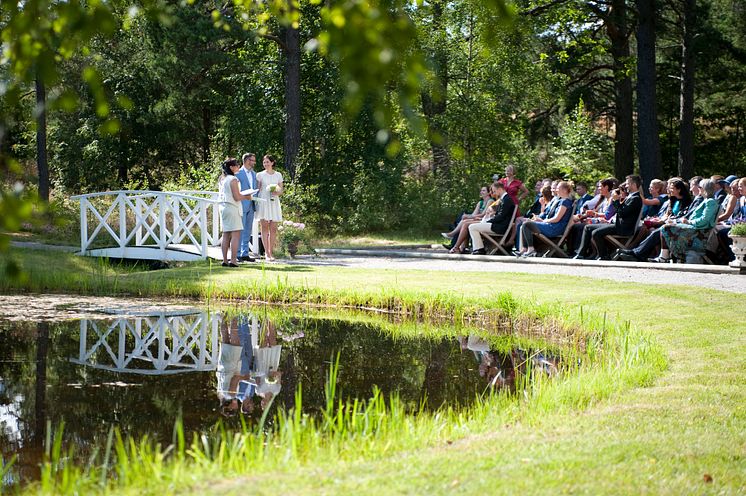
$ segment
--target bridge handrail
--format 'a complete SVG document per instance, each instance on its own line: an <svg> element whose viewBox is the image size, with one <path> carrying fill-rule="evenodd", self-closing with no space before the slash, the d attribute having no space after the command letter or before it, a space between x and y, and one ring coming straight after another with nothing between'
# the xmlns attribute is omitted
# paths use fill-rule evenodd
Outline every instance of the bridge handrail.
<svg viewBox="0 0 746 496"><path fill-rule="evenodd" d="M131 195L135 195L140 198L165 195L180 198L217 204L222 203L220 200L196 196L194 195L199 194L216 196L220 193L213 191L180 191L176 192L160 191L126 190L118 190L116 191L111 191L91 193L71 196L70 199L75 200L87 199L105 196L116 196L122 194Z"/></svg>

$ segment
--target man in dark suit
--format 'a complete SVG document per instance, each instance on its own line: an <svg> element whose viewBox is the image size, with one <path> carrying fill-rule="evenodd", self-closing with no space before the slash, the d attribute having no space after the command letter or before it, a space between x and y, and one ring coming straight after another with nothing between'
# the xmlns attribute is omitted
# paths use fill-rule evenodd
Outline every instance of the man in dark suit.
<svg viewBox="0 0 746 496"><path fill-rule="evenodd" d="M626 186L629 193L623 204L620 199L621 193L619 190L615 190L611 195L612 203L616 210L616 218L615 223L594 230L592 234L592 241L596 247L599 259L605 260L609 260L609 250L604 239L605 235L615 235L630 236L634 234L643 204L639 191L642 185L642 180L640 176L636 175L629 175L626 179Z"/></svg>
<svg viewBox="0 0 746 496"><path fill-rule="evenodd" d="M587 183L581 181L576 183L575 188L578 197L576 203L575 214L580 214L583 204L593 199L594 197L588 193L588 188Z"/></svg>
<svg viewBox="0 0 746 496"><path fill-rule="evenodd" d="M504 234L513 220L515 214L514 210L515 206L514 202L506 192L504 184L499 182L492 185L492 195L496 200L492 207L495 211L494 215L489 221L470 224L468 227L473 249L472 254L485 254L484 244L480 233L487 232L499 234Z"/></svg>

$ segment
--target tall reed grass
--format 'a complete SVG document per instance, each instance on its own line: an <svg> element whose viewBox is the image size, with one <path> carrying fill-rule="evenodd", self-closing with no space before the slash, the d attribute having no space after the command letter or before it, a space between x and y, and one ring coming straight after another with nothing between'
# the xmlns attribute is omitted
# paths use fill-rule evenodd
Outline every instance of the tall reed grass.
<svg viewBox="0 0 746 496"><path fill-rule="evenodd" d="M486 298L466 298L452 293L404 289L399 287L334 289L290 281L287 277L264 274L257 280L215 280L212 266L196 265L170 271L142 272L124 271L104 263L92 266L89 260L62 257L59 270L51 271L27 261L30 268L28 281L1 281L0 291L56 291L204 299L212 307L218 302L257 302L301 308L308 319L344 309L366 310L348 318L375 323L398 338L476 333L502 337L495 346L561 349L573 367L559 380L525 376L519 395L485 394L467 408L444 407L433 412L409 412L396 396L385 398L376 390L368 400L339 401L336 394L338 366L331 367L326 388L327 402L320 418L302 414L303 386L296 391L294 408L279 411L271 423L264 414L258 425L245 425L236 433L219 424L214 429L186 439L180 424L175 425L174 441L168 446L161 446L146 437L139 439L124 438L113 429L105 446L93 451L86 465L75 464L72 449L61 450L61 428L47 444L49 450L41 481L28 489L45 494L82 494L116 491L155 493L199 486L209 480L233 477L270 467L286 470L309 464L323 465L326 461L374 459L479 434L513 421L538 422L548 413L582 408L628 387L647 384L667 366L662 350L645 334L625 322L557 304L539 304L506 291ZM39 255L41 261L50 262L47 255Z"/></svg>
<svg viewBox="0 0 746 496"><path fill-rule="evenodd" d="M339 356L332 360L325 386L326 403L319 416L302 414L303 389L300 385L295 394L295 406L288 410L278 409L273 422L268 422L267 408L258 423L243 422L239 431L228 430L220 421L210 432L196 433L187 440L180 422L175 425L172 443L164 447L145 437L140 439L124 438L115 428L109 433L106 445L93 452L85 465L76 464L72 446L63 451L61 442L64 426L60 426L49 441L41 481L28 489L43 494L83 494L121 491L151 494L196 487L209 481L260 472L269 467L283 471L310 464L321 466L326 462L372 460L484 433L497 426L517 421L530 423L540 421L547 413L582 408L625 387L648 383L665 365L660 350L643 335L624 323L617 325L604 316L593 316L583 313L577 318L585 324L576 328L583 336L583 347L565 351L569 357L582 356L582 360L570 360L571 366L559 380L533 374L531 367L518 380L518 395L486 392L468 407L443 407L431 413L422 406L415 413L408 410L395 394L387 398L376 388L367 400L342 401L338 398ZM435 325L410 322L398 328L401 339L420 332L437 333ZM382 318L358 313L350 318L381 323ZM535 347L536 342L518 336L513 343L521 341ZM475 330L467 325L461 331Z"/></svg>

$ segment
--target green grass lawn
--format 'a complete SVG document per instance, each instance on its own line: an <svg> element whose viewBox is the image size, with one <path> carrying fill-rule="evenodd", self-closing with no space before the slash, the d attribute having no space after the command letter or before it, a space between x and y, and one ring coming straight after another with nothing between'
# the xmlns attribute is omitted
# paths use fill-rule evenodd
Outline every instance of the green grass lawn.
<svg viewBox="0 0 746 496"><path fill-rule="evenodd" d="M436 243L440 243L444 241L438 232L420 232L398 231L394 232L354 235L340 235L319 239L313 244L317 248L391 248L399 246L428 245Z"/></svg>
<svg viewBox="0 0 746 496"><path fill-rule="evenodd" d="M699 288L644 285L551 275L504 274L352 269L258 264L234 270L200 264L153 272L118 268L65 254L29 251L15 254L29 275L22 283L2 282L0 291L116 293L170 297L260 299L289 303L313 302L414 309L448 318L448 311L467 316L483 308L498 307L498 292L487 289L507 287L523 301L571 315L606 315L615 322L629 321L634 329L649 337L665 354L667 366L635 378L634 370L620 376L620 384L587 384L615 377L612 369L603 377L591 374L579 376L586 384L554 386L546 397L512 415L495 411L462 421L459 427L409 440L396 449L379 448L368 453L300 458L276 459L257 468L221 473L210 467L200 467L173 479L144 482L121 488L121 493L190 492L196 494L377 493L424 493L505 494L523 493L687 494L746 494L746 334L744 320L746 296Z"/></svg>

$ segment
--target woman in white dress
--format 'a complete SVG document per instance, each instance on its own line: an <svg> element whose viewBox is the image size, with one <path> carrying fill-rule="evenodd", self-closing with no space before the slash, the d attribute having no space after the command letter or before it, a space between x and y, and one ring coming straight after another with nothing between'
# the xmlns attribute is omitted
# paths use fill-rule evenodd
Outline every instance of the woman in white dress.
<svg viewBox="0 0 746 496"><path fill-rule="evenodd" d="M251 195L241 195L239 187L239 180L234 176L241 166L235 158L228 158L222 164L223 174L219 183L220 213L222 232L222 241L221 245L223 261L221 266L228 267L238 267L237 258L241 232L243 228L241 200L253 200ZM230 247L231 254L230 262L228 258L228 251Z"/></svg>
<svg viewBox="0 0 746 496"><path fill-rule="evenodd" d="M271 155L264 155L263 160L264 171L257 173L257 180L259 192L258 197L266 201L258 202L257 216L260 221L262 241L268 261L274 261L273 251L277 243L277 229L278 223L282 221L282 211L279 197L280 197L283 191L283 179L281 173L274 170L276 159Z"/></svg>

